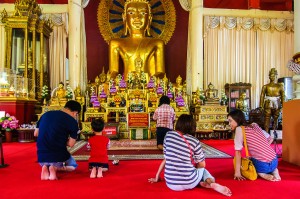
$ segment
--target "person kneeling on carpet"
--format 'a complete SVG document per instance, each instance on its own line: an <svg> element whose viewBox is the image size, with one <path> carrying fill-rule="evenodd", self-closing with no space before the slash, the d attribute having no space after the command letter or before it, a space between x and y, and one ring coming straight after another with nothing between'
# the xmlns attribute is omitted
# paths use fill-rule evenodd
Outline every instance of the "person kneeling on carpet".
<svg viewBox="0 0 300 199"><path fill-rule="evenodd" d="M241 150L243 149L244 141L242 127L240 126L245 126L245 131L246 141L248 149L250 156L250 160L252 161L258 175L262 178L266 180L273 181L280 181L281 179L279 172L277 168L278 164L277 156L275 150L270 146L273 140L269 134L261 129L258 124L254 123L246 125L245 114L239 109L232 111L228 114L228 118L229 124L231 128L235 133L234 142L236 166L234 176L234 180L245 180L246 178L242 176L240 170L241 166Z"/></svg>
<svg viewBox="0 0 300 199"><path fill-rule="evenodd" d="M225 186L219 184L215 182L215 178L205 168L206 164L205 161L205 157L200 141L196 138L191 135L196 129L196 123L192 115L182 114L178 119L175 127L175 131L169 131L166 135L163 148L164 154L164 159L161 163L158 170L155 178L148 179L149 182L152 183L160 181L160 174L164 168L164 177L167 185L171 190L179 191L188 189L192 189L199 185L206 188L211 188L216 191L226 196L231 196L232 194L229 188Z"/></svg>
<svg viewBox="0 0 300 199"><path fill-rule="evenodd" d="M78 127L78 123L76 119L81 110L81 105L77 101L71 100L67 102L62 110L54 111L49 111L43 114L37 123L34 135L37 139L37 148L38 162L42 167L41 176L41 180L57 180L56 170L68 171L72 171L76 169L78 165L74 159L70 154L66 146L72 147L75 145L77 137L80 132Z"/></svg>
<svg viewBox="0 0 300 199"><path fill-rule="evenodd" d="M90 148L89 169L91 170L90 177L91 178L99 178L103 177L102 171L103 172L109 171L108 170L109 166L108 165L108 156L107 151L110 145L110 139L102 135L102 131L104 127L104 121L101 119L96 119L91 122L91 125L94 134L88 141Z"/></svg>

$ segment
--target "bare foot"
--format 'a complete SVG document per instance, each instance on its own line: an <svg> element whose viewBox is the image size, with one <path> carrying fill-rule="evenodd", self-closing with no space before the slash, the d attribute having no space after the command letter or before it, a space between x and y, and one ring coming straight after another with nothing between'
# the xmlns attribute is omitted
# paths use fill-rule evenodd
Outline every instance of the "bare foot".
<svg viewBox="0 0 300 199"><path fill-rule="evenodd" d="M90 178L96 178L96 171L97 173L96 167L93 167L90 175Z"/></svg>
<svg viewBox="0 0 300 199"><path fill-rule="evenodd" d="M210 184L206 182L200 182L200 186L207 188L212 188Z"/></svg>
<svg viewBox="0 0 300 199"><path fill-rule="evenodd" d="M49 180L57 180L56 169L54 166L50 166L49 169L50 175L49 176Z"/></svg>
<svg viewBox="0 0 300 199"><path fill-rule="evenodd" d="M41 179L42 180L48 180L49 178L49 173L48 166L44 165L42 166Z"/></svg>
<svg viewBox="0 0 300 199"><path fill-rule="evenodd" d="M281 177L280 177L278 169L276 168L272 173L273 177L274 175L275 181L281 181Z"/></svg>
<svg viewBox="0 0 300 199"><path fill-rule="evenodd" d="M98 169L97 178L102 178L103 176L102 171L102 167L99 167Z"/></svg>
<svg viewBox="0 0 300 199"><path fill-rule="evenodd" d="M212 183L210 184L211 188L212 188L216 191L226 196L231 196L232 194L232 193L228 187L220 185L221 184L216 183Z"/></svg>
<svg viewBox="0 0 300 199"><path fill-rule="evenodd" d="M264 173L258 173L259 176L264 179L270 181L275 181L275 177L273 175Z"/></svg>

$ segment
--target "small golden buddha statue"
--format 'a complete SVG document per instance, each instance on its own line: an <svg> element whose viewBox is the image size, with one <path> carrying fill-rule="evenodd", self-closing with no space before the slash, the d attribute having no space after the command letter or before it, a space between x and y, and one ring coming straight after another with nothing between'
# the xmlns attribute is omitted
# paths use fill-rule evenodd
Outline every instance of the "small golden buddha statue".
<svg viewBox="0 0 300 199"><path fill-rule="evenodd" d="M99 80L100 84L102 84L106 82L107 76L104 71L104 66L102 72L99 76Z"/></svg>
<svg viewBox="0 0 300 199"><path fill-rule="evenodd" d="M60 82L58 88L56 92L56 96L57 98L62 99L66 97L66 89L65 91L63 82Z"/></svg>
<svg viewBox="0 0 300 199"><path fill-rule="evenodd" d="M197 92L193 92L192 97L193 105L196 107L198 107L203 104L203 101L201 99L201 91L198 87L196 91Z"/></svg>
<svg viewBox="0 0 300 199"><path fill-rule="evenodd" d="M67 92L65 88L64 87L64 83L62 82L60 82L58 86L59 87L54 88L55 94L54 96L51 96L51 105L57 105L64 106L67 101L66 94L67 96Z"/></svg>
<svg viewBox="0 0 300 199"><path fill-rule="evenodd" d="M100 85L98 87L98 95L100 95L102 90L104 89L105 93L108 93L108 89L109 85L107 79L107 74L105 74L104 70L104 66L102 72L99 76L99 81Z"/></svg>
<svg viewBox="0 0 300 199"><path fill-rule="evenodd" d="M210 82L208 86L208 88L205 92L206 103L213 102L219 102L218 94L218 90L214 88L214 85Z"/></svg>
<svg viewBox="0 0 300 199"><path fill-rule="evenodd" d="M176 79L176 84L174 85L175 93L176 95L181 94L182 94L183 88L182 81L182 77L179 75Z"/></svg>
<svg viewBox="0 0 300 199"><path fill-rule="evenodd" d="M248 103L246 99L246 93L244 92L243 91L240 95L239 99L236 101L235 108L241 110L245 115L246 119L248 119L248 115L249 109Z"/></svg>
<svg viewBox="0 0 300 199"><path fill-rule="evenodd" d="M243 91L240 95L239 99L237 100L235 105L236 109L239 109L243 111L243 112L247 112L249 108L248 105L248 103L246 99L246 93L244 92Z"/></svg>
<svg viewBox="0 0 300 199"><path fill-rule="evenodd" d="M150 4L147 0L126 0L124 7L124 11L122 15L125 29L124 35L127 37L123 38L118 38L110 40L109 49L109 69L113 78L115 78L119 72L120 67L119 58L120 56L123 61L124 65L124 79L127 80L129 72L135 72L137 65L140 70L146 73L150 76L154 76L153 75L162 77L165 72L164 61L164 44L163 40L150 37L150 28L152 20L152 16Z"/></svg>
<svg viewBox="0 0 300 199"><path fill-rule="evenodd" d="M85 99L83 95L81 95L81 91L80 86L77 86L74 91L75 99L75 100L81 104L82 106L84 104L85 100Z"/></svg>

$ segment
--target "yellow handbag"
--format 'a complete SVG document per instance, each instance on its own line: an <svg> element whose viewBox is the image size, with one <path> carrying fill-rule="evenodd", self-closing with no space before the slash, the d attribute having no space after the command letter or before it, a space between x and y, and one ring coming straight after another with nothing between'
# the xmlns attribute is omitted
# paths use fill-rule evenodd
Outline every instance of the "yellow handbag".
<svg viewBox="0 0 300 199"><path fill-rule="evenodd" d="M241 126L244 138L244 142L245 148L246 157L245 158L241 158L241 174L246 178L250 180L256 180L257 178L257 173L255 168L252 162L248 157L249 156L248 152L247 141L246 143L245 127L243 126ZM235 156L233 160L234 168L235 170Z"/></svg>

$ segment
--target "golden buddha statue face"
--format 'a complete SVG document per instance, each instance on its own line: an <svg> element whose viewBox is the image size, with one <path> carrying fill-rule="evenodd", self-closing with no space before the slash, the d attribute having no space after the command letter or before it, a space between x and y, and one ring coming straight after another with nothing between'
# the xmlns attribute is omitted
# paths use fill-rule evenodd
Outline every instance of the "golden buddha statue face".
<svg viewBox="0 0 300 199"><path fill-rule="evenodd" d="M125 26L125 35L127 35L129 30L129 35L136 34L141 34L145 35L146 31L150 36L150 26L152 19L152 17L150 5L147 1L141 0L127 0L124 7L124 12L122 16Z"/></svg>
<svg viewBox="0 0 300 199"><path fill-rule="evenodd" d="M214 87L212 83L211 82L208 86L209 90L215 89L214 88Z"/></svg>
<svg viewBox="0 0 300 199"><path fill-rule="evenodd" d="M60 88L58 89L63 89L64 88L64 84L61 82L60 82L58 87Z"/></svg>
<svg viewBox="0 0 300 199"><path fill-rule="evenodd" d="M247 99L246 98L246 93L241 93L240 98L243 100Z"/></svg>
<svg viewBox="0 0 300 199"><path fill-rule="evenodd" d="M100 79L98 78L100 77L96 76L95 81L96 84L98 84Z"/></svg>
<svg viewBox="0 0 300 199"><path fill-rule="evenodd" d="M105 83L106 81L106 74L102 74L98 77L100 77L100 83Z"/></svg>

